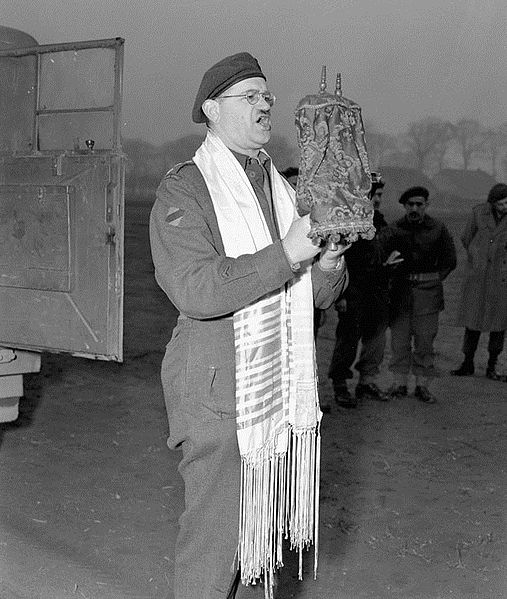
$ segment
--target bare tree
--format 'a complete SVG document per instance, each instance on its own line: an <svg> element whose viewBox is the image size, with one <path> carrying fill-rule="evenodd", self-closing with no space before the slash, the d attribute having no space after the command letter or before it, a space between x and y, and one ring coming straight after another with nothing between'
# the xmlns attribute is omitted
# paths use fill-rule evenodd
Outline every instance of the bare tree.
<svg viewBox="0 0 507 599"><path fill-rule="evenodd" d="M482 148L483 153L490 166L490 172L493 177L497 179L497 163L503 143L502 137L500 131L492 128L484 130L484 142Z"/></svg>
<svg viewBox="0 0 507 599"><path fill-rule="evenodd" d="M372 131L366 133L366 142L371 170L378 169L380 166L388 163L390 158L398 152L398 147L395 136L389 134Z"/></svg>
<svg viewBox="0 0 507 599"><path fill-rule="evenodd" d="M438 118L430 116L418 121L410 123L407 131L405 135L405 144L410 153L413 154L415 167L424 172L430 168L431 162L436 163L438 170L442 168L445 155L449 146L449 143L453 136L453 124Z"/></svg>
<svg viewBox="0 0 507 599"><path fill-rule="evenodd" d="M484 144L482 150L484 155L490 166L490 171L493 177L497 178L503 174L505 176L505 170L502 165L507 157L507 122L505 122L498 127L487 129L484 133Z"/></svg>
<svg viewBox="0 0 507 599"><path fill-rule="evenodd" d="M463 168L465 171L469 170L471 160L474 155L483 147L485 139L484 130L482 126L477 120L471 119L462 119L454 125L454 137L463 161Z"/></svg>

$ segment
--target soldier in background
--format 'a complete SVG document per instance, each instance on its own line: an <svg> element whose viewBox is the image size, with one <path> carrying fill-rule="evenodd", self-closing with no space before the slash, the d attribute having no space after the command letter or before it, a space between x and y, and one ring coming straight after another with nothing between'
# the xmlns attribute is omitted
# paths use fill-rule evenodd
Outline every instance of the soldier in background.
<svg viewBox="0 0 507 599"><path fill-rule="evenodd" d="M385 401L388 396L379 388L377 380L384 355L388 317L388 281L387 270L382 263L382 258L377 241L361 239L353 243L348 251L346 259L349 273L349 285L345 292L335 303L339 318L336 330L336 339L328 375L332 381L335 400L340 407L355 408L359 399L371 399ZM374 207L373 223L378 233L388 225L380 211L380 205L385 183L378 174L372 172L372 185L369 195ZM352 367L356 359L360 341L361 347L359 358L354 368L359 372L359 380L353 396L348 388L346 380L353 377ZM391 264L400 260L394 253L386 262Z"/></svg>
<svg viewBox="0 0 507 599"><path fill-rule="evenodd" d="M499 374L496 369L498 357L503 350L505 333L507 324L507 184L499 183L491 188L486 203L475 206L468 220L461 239L467 253L467 262L458 319L461 325L465 326L463 345L464 361L458 369L451 371L454 376L474 375L474 358L481 332L489 332L488 351L489 355L486 376L493 380L507 380L507 376Z"/></svg>
<svg viewBox="0 0 507 599"><path fill-rule="evenodd" d="M434 340L438 332L439 314L444 308L443 281L456 266L456 253L452 237L444 224L426 214L429 192L425 187L418 186L407 189L398 200L404 207L406 214L382 232L382 244L386 253L398 251L403 261L392 274L390 290L390 318L392 355L390 366L394 379L390 392L390 397L405 397L408 393L408 377L411 372L415 376L415 397L424 403L435 403L435 398L428 389L430 382L438 373L434 365Z"/></svg>

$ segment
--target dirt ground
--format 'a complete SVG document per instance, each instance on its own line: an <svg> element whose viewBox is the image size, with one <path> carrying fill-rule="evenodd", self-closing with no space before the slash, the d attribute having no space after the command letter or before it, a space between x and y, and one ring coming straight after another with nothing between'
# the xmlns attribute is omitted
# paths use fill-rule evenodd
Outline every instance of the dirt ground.
<svg viewBox="0 0 507 599"><path fill-rule="evenodd" d="M125 363L95 362L63 355L43 354L41 373L27 376L18 421L0 426L0 599L172 599L173 544L182 503L182 483L177 470L178 455L165 447L167 424L159 380L159 366L177 314L154 282L148 242L148 203L127 203L125 305ZM363 402L357 411L346 411L333 405L326 373L332 348L336 313L329 309L317 343L322 401L332 407L323 420L320 557L317 581L312 579L310 554L304 581L298 583L293 555L289 555L280 576L279 599L501 599L507 597L507 555L506 526L507 384L484 379L486 356L482 339L476 376L458 379L445 374L460 363L461 330L453 325L461 273L460 269L446 281L447 305L437 343L437 362L443 373L432 388L440 400L436 405L424 405L412 398L385 403ZM461 230L463 218L446 216L455 235ZM500 368L507 373L505 353ZM386 373L383 386L391 381Z"/></svg>

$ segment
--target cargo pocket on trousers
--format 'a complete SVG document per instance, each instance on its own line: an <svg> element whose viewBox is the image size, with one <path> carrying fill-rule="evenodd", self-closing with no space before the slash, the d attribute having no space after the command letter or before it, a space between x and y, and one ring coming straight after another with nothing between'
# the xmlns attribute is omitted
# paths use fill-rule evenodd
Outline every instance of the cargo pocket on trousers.
<svg viewBox="0 0 507 599"><path fill-rule="evenodd" d="M202 398L202 404L205 409L205 417L212 419L230 419L235 418L236 414L235 385L235 372L234 365L211 365L207 367L207 381L206 390Z"/></svg>

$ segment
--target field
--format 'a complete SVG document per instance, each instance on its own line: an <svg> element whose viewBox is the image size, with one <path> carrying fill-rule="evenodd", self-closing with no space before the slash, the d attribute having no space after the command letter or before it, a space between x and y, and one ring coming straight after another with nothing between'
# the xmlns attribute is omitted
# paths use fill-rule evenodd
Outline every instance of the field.
<svg viewBox="0 0 507 599"><path fill-rule="evenodd" d="M125 359L123 365L49 354L44 355L41 373L28 376L19 420L0 429L0 598L9 599L172 599L171 586L174 542L182 506L182 484L177 470L178 454L166 449L167 424L159 380L160 363L176 317L175 310L154 282L148 239L149 202L126 202ZM289 553L278 584L278 599L501 599L507 596L506 507L507 385L485 379L485 339L481 340L477 375L463 380L448 376L448 371L460 364L461 329L453 326L462 278L463 252L459 252L459 267L446 282L446 306L437 343L437 362L443 373L432 388L439 399L437 405L424 405L411 398L384 403L364 402L357 411L342 411L332 404L327 373L337 314L330 308L317 343L322 401L332 406L322 425L322 456L320 563L317 581L310 575L311 555L305 561L309 567L302 582L297 581L295 562ZM457 242L465 216L432 212L447 222ZM499 368L507 372L505 353ZM391 382L386 371L383 386Z"/></svg>

